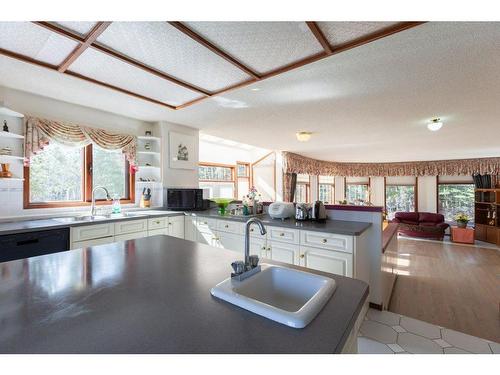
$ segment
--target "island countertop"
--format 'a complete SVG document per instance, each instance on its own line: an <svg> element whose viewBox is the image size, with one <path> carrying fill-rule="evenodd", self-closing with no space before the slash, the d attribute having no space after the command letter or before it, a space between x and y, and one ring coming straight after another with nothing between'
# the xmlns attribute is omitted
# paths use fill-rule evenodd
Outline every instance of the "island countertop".
<svg viewBox="0 0 500 375"><path fill-rule="evenodd" d="M310 270L306 271L333 277L337 283L337 290L317 317L305 329L294 329L267 319L217 299L210 294L210 289L230 275L230 262L240 256L233 252L167 236L156 236L75 250L0 264L0 353L337 353L341 350L368 296L368 285L362 281Z"/></svg>

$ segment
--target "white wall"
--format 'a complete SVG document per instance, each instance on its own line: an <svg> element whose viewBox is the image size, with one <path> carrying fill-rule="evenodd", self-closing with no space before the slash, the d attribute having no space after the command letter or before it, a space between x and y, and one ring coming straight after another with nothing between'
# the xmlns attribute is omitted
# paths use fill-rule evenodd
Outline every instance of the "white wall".
<svg viewBox="0 0 500 375"><path fill-rule="evenodd" d="M241 148L238 144L234 146L225 145L220 143L215 143L211 141L206 141L200 138L199 145L199 158L200 162L206 162L223 164L234 165L238 162L244 162L253 163L270 152L269 150L260 148L253 148L249 150Z"/></svg>

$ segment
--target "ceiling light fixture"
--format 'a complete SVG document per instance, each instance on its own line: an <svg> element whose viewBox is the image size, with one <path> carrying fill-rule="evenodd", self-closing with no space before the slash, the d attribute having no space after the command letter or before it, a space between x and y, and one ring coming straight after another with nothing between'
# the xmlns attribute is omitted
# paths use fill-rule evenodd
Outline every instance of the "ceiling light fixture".
<svg viewBox="0 0 500 375"><path fill-rule="evenodd" d="M431 120L431 121L427 126L430 131L438 131L443 125L443 124L440 118L435 118Z"/></svg>
<svg viewBox="0 0 500 375"><path fill-rule="evenodd" d="M255 88L251 88L251 91L260 91L261 89L257 87L253 87Z"/></svg>
<svg viewBox="0 0 500 375"><path fill-rule="evenodd" d="M299 131L301 132L297 132L296 135L297 140L301 142L306 142L310 140L312 133L313 132L303 131Z"/></svg>

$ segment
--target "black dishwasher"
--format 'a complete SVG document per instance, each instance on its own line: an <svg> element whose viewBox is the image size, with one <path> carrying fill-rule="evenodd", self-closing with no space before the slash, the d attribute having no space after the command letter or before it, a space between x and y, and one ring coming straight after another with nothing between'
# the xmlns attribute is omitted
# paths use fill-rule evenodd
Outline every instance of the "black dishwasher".
<svg viewBox="0 0 500 375"><path fill-rule="evenodd" d="M59 252L69 250L69 228L58 229L23 233L4 235L0 237L0 262L3 262Z"/></svg>

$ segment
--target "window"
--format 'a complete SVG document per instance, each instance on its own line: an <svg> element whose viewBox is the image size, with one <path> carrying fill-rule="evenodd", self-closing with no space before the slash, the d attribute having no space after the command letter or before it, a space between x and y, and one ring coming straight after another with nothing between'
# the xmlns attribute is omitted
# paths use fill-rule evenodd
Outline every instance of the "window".
<svg viewBox="0 0 500 375"><path fill-rule="evenodd" d="M237 162L236 166L237 172L237 192L236 194L237 198L242 199L244 195L248 193L250 189L250 164L243 162Z"/></svg>
<svg viewBox="0 0 500 375"><path fill-rule="evenodd" d="M334 204L334 176L318 176L318 194L319 200L326 204Z"/></svg>
<svg viewBox="0 0 500 375"><path fill-rule="evenodd" d="M295 202L298 203L306 203L310 202L310 179L309 175L303 174L297 174L297 180L295 194Z"/></svg>
<svg viewBox="0 0 500 375"><path fill-rule="evenodd" d="M24 188L26 192L24 202L24 208L42 208L87 205L91 202L92 186L105 186L112 196L116 195L120 196L123 203L134 202L134 178L129 173L129 164L120 150L114 151L108 151L92 145L81 148L75 148L63 146L56 143L51 143L42 152L32 158L30 167L25 167L25 177ZM96 200L104 200L104 193L96 194Z"/></svg>
<svg viewBox="0 0 500 375"><path fill-rule="evenodd" d="M474 220L474 184L464 183L438 183L438 212L444 215L446 222L454 222L454 216L459 213L464 213L470 217L472 223Z"/></svg>
<svg viewBox="0 0 500 375"><path fill-rule="evenodd" d="M385 195L386 203L387 219L392 220L396 212L415 212L415 185L386 185Z"/></svg>
<svg viewBox="0 0 500 375"><path fill-rule="evenodd" d="M199 163L199 188L208 189L210 198L235 198L236 194L235 183L235 167L230 165L220 165L205 163Z"/></svg>

